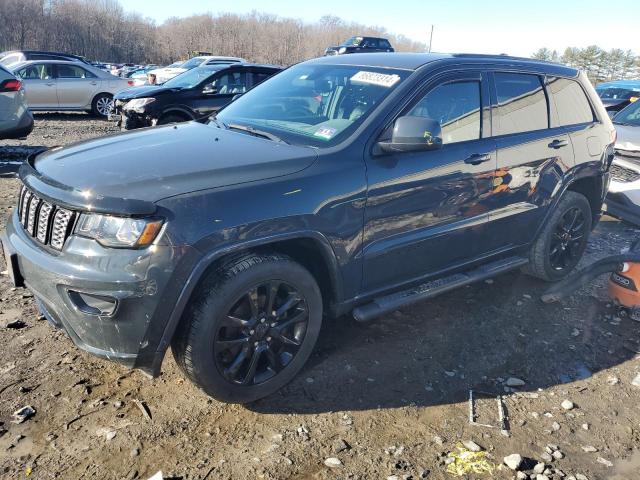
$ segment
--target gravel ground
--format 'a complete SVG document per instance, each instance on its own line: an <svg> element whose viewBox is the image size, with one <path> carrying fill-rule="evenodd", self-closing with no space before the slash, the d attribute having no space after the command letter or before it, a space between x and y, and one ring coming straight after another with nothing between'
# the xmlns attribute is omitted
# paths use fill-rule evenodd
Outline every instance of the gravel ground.
<svg viewBox="0 0 640 480"><path fill-rule="evenodd" d="M448 454L466 441L466 448L480 449L478 467L493 467L492 473L468 473L464 478L516 479L516 473L503 463L503 458L518 453L522 458L520 478L617 479L640 479L640 386L632 383L640 373L640 324L619 313L607 300L604 278L556 305L543 305L538 299L546 285L518 273L510 273L396 312L365 326L347 317L325 322L316 350L305 369L281 393L247 406L227 405L211 400L182 377L170 354L166 357L162 376L155 380L79 351L64 334L40 319L29 291L11 288L5 275L0 276L0 478L145 479L162 469L165 478L184 479L433 479L456 478L447 471ZM25 142L4 142L12 148L0 147L0 158L9 156L17 145L56 146L117 131L111 124L82 114L36 115L36 129ZM468 424L468 390L503 395L508 419L509 436L497 429ZM584 263L618 252L639 234L636 229L608 218L596 228ZM17 180L0 178L0 211L7 214L16 202ZM496 424L496 401L477 393L479 421ZM21 424L12 423L13 412L30 405L36 413Z"/></svg>

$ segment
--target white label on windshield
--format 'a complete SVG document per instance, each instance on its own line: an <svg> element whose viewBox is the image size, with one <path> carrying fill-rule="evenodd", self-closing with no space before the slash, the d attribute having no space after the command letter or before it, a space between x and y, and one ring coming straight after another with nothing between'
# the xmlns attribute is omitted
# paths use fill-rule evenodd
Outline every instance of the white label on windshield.
<svg viewBox="0 0 640 480"><path fill-rule="evenodd" d="M373 72L364 71L360 71L351 77L351 82L357 82L387 87L387 88L392 86L400 80L400 76L393 74L385 74Z"/></svg>
<svg viewBox="0 0 640 480"><path fill-rule="evenodd" d="M326 140L330 140L335 134L337 130L335 128L327 127L320 127L314 134L314 136L322 138Z"/></svg>

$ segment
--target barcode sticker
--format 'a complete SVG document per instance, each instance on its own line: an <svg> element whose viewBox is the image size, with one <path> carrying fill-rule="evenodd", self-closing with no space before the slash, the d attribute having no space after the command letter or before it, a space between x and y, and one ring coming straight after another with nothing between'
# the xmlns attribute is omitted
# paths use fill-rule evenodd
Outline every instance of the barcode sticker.
<svg viewBox="0 0 640 480"><path fill-rule="evenodd" d="M360 71L352 76L350 80L353 82L370 84L387 87L387 88L392 86L400 80L400 76L393 74L387 74L372 72L364 71Z"/></svg>

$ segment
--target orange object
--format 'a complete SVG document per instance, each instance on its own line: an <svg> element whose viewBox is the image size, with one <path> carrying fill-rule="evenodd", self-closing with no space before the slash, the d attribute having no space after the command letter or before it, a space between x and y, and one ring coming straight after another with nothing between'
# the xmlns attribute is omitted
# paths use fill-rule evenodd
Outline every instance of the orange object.
<svg viewBox="0 0 640 480"><path fill-rule="evenodd" d="M640 285L640 264L637 263L625 262L621 271L611 273L609 281L608 292L611 299L618 304L631 309L640 308L640 291L637 289Z"/></svg>

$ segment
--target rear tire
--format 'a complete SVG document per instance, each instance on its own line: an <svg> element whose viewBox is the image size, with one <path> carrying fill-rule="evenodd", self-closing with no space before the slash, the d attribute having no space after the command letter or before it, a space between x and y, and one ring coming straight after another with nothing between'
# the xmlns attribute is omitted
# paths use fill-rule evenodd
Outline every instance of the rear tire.
<svg viewBox="0 0 640 480"><path fill-rule="evenodd" d="M589 202L585 196L576 192L566 191L545 226L532 246L529 255L529 264L523 268L523 272L547 281L557 281L562 279L570 273L580 261L586 247L592 224L592 214Z"/></svg>
<svg viewBox="0 0 640 480"><path fill-rule="evenodd" d="M113 109L113 95L105 93L101 93L96 96L93 100L92 105L92 113L96 116L100 118L106 119Z"/></svg>
<svg viewBox="0 0 640 480"><path fill-rule="evenodd" d="M312 352L320 331L323 305L320 290L313 276L303 267L288 257L278 254L250 254L208 274L194 295L172 342L172 352L178 364L188 378L216 400L233 403L248 403L269 395L283 387L299 372Z"/></svg>

